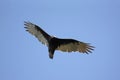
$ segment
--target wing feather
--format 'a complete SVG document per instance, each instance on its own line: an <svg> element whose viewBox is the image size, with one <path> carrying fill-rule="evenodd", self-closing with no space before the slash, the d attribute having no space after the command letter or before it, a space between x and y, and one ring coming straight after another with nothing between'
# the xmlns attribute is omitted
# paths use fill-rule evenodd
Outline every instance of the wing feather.
<svg viewBox="0 0 120 80"><path fill-rule="evenodd" d="M25 26L26 30L27 31L33 35L41 42L43 43L41 44L44 44L48 46L48 41L50 40L51 36L49 35L38 26L30 22L25 22L25 24L24 24L26 27Z"/></svg>
<svg viewBox="0 0 120 80"><path fill-rule="evenodd" d="M65 41L65 39L61 41L64 41L60 43L56 50L59 50L65 52L73 52L71 51L76 52L77 51L83 53L88 53L86 54L91 53L93 52L90 50L94 50L94 47L92 46L89 45L91 44L82 42L76 40L70 39L66 39Z"/></svg>

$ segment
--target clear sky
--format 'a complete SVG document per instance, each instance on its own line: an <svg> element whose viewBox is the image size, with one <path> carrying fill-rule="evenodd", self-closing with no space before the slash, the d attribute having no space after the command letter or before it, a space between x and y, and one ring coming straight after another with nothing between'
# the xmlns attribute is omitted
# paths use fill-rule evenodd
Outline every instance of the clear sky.
<svg viewBox="0 0 120 80"><path fill-rule="evenodd" d="M0 80L120 80L120 0L1 0L0 3L0 40ZM47 47L41 44L36 38L25 31L24 26L24 21L29 21L38 25L47 32L52 35L62 38L71 38L76 39L80 41L87 42L96 47L92 54L86 55L88 54L81 54L77 52L73 53L64 53L56 50L53 60L49 59Z"/></svg>

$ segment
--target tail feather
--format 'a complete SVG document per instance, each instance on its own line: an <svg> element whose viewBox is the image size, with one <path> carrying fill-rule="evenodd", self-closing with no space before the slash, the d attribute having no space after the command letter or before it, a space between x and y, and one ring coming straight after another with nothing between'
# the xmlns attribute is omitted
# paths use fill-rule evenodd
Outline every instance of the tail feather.
<svg viewBox="0 0 120 80"><path fill-rule="evenodd" d="M49 58L52 59L53 59L54 54L50 52L49 53Z"/></svg>

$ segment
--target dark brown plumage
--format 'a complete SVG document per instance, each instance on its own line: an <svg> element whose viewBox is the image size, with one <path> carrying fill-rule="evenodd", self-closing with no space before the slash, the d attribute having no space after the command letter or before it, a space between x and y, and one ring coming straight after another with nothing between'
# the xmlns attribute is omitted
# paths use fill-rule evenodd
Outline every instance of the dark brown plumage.
<svg viewBox="0 0 120 80"><path fill-rule="evenodd" d="M88 43L86 43L73 39L62 39L55 37L51 36L48 34L46 32L36 25L30 22L25 22L25 24L24 24L26 27L25 26L26 30L27 31L33 35L38 38L38 40L44 44L48 47L49 55L50 58L53 59L54 53L55 50L59 50L65 52L73 52L71 51L76 52L77 51L83 53L88 53L86 54L91 53L91 51L95 48Z"/></svg>

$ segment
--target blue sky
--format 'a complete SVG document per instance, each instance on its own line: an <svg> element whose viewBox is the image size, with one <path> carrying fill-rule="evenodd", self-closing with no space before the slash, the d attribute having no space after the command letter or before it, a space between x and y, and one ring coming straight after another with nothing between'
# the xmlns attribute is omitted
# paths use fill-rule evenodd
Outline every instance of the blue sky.
<svg viewBox="0 0 120 80"><path fill-rule="evenodd" d="M1 24L0 34L1 38L0 39L0 80L50 80L48 79L55 80L120 80L120 41L120 0L1 0L0 3L0 26ZM49 59L47 47L43 45L34 37L25 31L24 26L24 21L29 21L34 23L38 25L47 32L52 35L62 38L73 38L82 41L87 42L96 47L92 54L87 55L85 54L81 54L77 52L73 53L64 53L56 50L53 60Z"/></svg>

